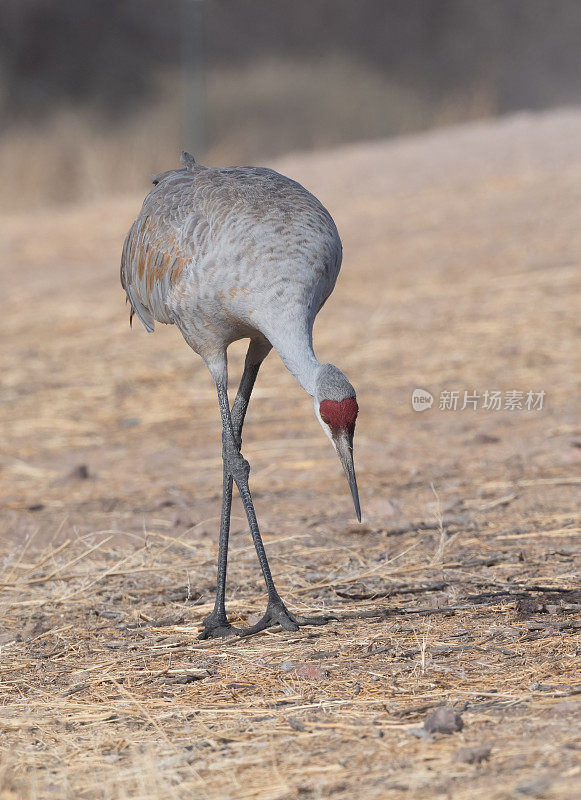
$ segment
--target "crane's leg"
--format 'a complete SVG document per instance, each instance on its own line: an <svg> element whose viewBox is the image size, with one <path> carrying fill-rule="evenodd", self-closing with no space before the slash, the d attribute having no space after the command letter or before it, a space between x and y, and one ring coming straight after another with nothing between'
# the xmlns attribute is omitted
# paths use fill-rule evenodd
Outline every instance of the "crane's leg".
<svg viewBox="0 0 581 800"><path fill-rule="evenodd" d="M253 540L268 592L268 600L266 613L260 621L251 627L235 631L241 635L247 635L258 632L278 623L284 630L297 631L300 625L310 624L317 625L325 624L336 617L328 616L306 617L294 614L286 608L275 587L259 529L248 483L250 466L240 452L240 445L233 423L234 409L230 411L227 392L227 378L224 371L223 377L216 371L211 370L216 382L223 427L223 445L224 475L228 475L237 485L246 513ZM224 628L224 619L228 625L225 613L222 619L218 619L220 629ZM221 630L214 635L225 635Z"/></svg>
<svg viewBox="0 0 581 800"><path fill-rule="evenodd" d="M225 602L227 562L233 483L233 478L224 458L223 477L223 494L219 540L219 548L216 597L214 609L204 621L204 629L198 638L202 639L226 636L237 632L229 623L226 615ZM248 405L259 369L270 348L253 340L249 346L244 370L238 391L230 413L234 437L239 453L241 446L241 433Z"/></svg>

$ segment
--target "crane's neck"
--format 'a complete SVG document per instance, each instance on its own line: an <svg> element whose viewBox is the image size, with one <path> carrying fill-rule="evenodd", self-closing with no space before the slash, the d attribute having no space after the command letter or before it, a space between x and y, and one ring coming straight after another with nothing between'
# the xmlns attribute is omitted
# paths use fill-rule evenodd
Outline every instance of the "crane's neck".
<svg viewBox="0 0 581 800"><path fill-rule="evenodd" d="M315 396L316 379L318 373L322 366L314 354L312 342L312 332L305 328L304 330L296 330L278 333L268 336L269 340L280 356L285 366L304 390L311 396Z"/></svg>

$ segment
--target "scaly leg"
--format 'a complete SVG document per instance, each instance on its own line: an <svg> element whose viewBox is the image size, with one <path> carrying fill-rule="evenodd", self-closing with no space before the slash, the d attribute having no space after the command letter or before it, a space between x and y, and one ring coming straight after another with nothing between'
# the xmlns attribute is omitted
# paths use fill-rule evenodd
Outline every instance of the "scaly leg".
<svg viewBox="0 0 581 800"><path fill-rule="evenodd" d="M250 467L245 458L241 455L228 402L226 381L218 379L216 383L223 427L223 454L225 471L236 484L244 506L260 566L262 570L268 593L267 610L262 619L252 627L235 631L244 636L258 632L278 623L284 630L297 631L300 625L322 625L337 617L329 616L306 617L294 614L287 609L275 587L259 529L248 483ZM223 620L219 619L219 627L223 628Z"/></svg>
<svg viewBox="0 0 581 800"><path fill-rule="evenodd" d="M202 639L226 636L237 632L230 624L226 616L225 601L227 562L233 483L233 477L227 466L227 460L225 456L225 447L223 442L223 494L219 540L219 549L217 579L217 589L214 609L204 621L204 629L198 638ZM232 407L231 416L233 433L238 452L241 447L241 433L248 405L260 366L266 354L260 353L261 359L256 363L252 363L253 349L253 344L251 341L246 360L245 367L236 398Z"/></svg>
<svg viewBox="0 0 581 800"><path fill-rule="evenodd" d="M289 611L278 593L274 584L258 525L248 484L249 468L249 463L242 459L243 463L238 464L233 476L239 490L246 512L256 551L266 584L268 594L267 609L261 620L252 626L238 631L240 635L244 636L259 632L278 623L284 630L295 631L302 625L322 625L337 617L329 616L320 616L308 617L297 615Z"/></svg>

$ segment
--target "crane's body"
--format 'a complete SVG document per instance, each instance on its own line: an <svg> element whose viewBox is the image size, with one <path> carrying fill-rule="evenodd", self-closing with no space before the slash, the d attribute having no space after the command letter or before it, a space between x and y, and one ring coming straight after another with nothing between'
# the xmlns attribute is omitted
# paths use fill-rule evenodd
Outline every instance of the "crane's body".
<svg viewBox="0 0 581 800"><path fill-rule="evenodd" d="M267 168L206 168L195 165L190 169L173 170L158 178L127 238L123 259L122 281L133 307L147 330L153 330L155 321L177 324L189 345L206 360L238 339L265 337L278 351L296 376L302 365L298 356L309 343L315 316L335 285L341 263L341 242L333 220L321 203L299 184ZM308 383L308 369L298 379Z"/></svg>
<svg viewBox="0 0 581 800"><path fill-rule="evenodd" d="M132 309L150 333L157 322L177 325L190 347L204 359L217 386L223 427L224 487L216 609L207 621L202 635L225 635L233 630L225 618L224 596L229 522L233 480L241 492L269 593L269 608L263 624L242 632L253 632L276 622L291 630L306 622L323 623L327 617L300 618L288 611L276 593L260 537L248 486L248 465L240 453L240 435L245 413L260 364L273 346L297 381L315 400L315 413L340 455L350 482L357 512L360 517L351 450L357 406L354 389L337 367L319 364L313 352L312 331L315 317L333 289L341 266L341 241L332 217L319 201L302 186L272 170L255 167L208 168L197 164L190 155L182 154L183 167L159 175L126 239L121 262L121 281ZM244 374L234 406L228 405L226 349L233 341L250 338Z"/></svg>

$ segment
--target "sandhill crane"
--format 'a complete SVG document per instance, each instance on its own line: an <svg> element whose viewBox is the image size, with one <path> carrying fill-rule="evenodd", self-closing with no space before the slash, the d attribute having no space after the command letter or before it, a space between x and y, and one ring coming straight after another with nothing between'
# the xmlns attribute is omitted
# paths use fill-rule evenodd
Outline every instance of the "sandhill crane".
<svg viewBox="0 0 581 800"><path fill-rule="evenodd" d="M358 408L354 387L336 366L318 363L313 350L312 331L315 317L333 289L341 266L342 246L334 221L322 204L300 184L270 169L251 167L210 168L199 165L190 154L182 153L182 167L153 177L154 184L124 242L120 277L132 310L150 333L156 321L176 325L191 348L203 358L216 385L222 425L223 488L215 608L205 621L200 638L255 633L277 623L285 630L297 630L299 625L327 623L329 616L302 617L287 610L275 587L260 534L249 488L249 464L241 453L241 432L251 393L262 362L273 346L301 387L313 397L315 414L338 454L348 479L358 520L361 516L353 459L353 437ZM233 481L239 490L268 592L266 615L256 624L244 629L233 629L227 618L225 604L227 558ZM242 379L231 409L228 398L227 348L233 341L250 338Z"/></svg>

